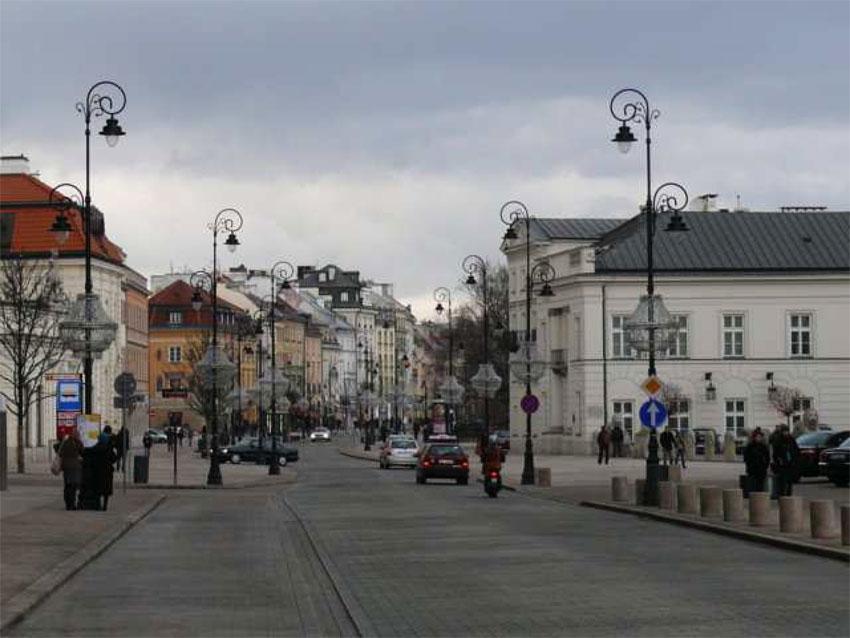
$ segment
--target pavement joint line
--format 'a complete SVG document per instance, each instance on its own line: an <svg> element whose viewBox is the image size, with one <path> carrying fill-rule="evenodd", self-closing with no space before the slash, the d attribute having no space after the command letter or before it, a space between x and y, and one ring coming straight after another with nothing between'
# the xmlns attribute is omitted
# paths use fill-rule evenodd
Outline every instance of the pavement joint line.
<svg viewBox="0 0 850 638"><path fill-rule="evenodd" d="M302 517L296 508L283 493L281 499L284 506L288 509L304 531L306 537L320 562L359 637L380 635L370 620L332 561L329 555L319 541L317 534L311 523Z"/></svg>
<svg viewBox="0 0 850 638"><path fill-rule="evenodd" d="M259 487L266 487L280 484L285 485L293 484L297 482L297 471L294 476L283 476L278 479L263 479L242 483L218 485L195 484L183 485L179 484L175 486L173 483L145 484L128 484L127 489L150 490L213 490L211 491L245 489Z"/></svg>
<svg viewBox="0 0 850 638"><path fill-rule="evenodd" d="M152 502L128 514L117 528L107 529L79 550L44 574L18 594L8 600L4 605L3 618L0 622L0 634L5 634L8 630L22 621L48 597L89 564L101 555L136 525L157 508L166 498L166 494L161 494Z"/></svg>
<svg viewBox="0 0 850 638"><path fill-rule="evenodd" d="M651 511L633 506L627 505L621 505L595 501L581 501L580 506L620 513L629 514L686 527L735 538L756 543L770 545L783 549L850 563L850 551L818 545L799 540L774 536L749 530L730 527L712 522L683 518L669 514Z"/></svg>

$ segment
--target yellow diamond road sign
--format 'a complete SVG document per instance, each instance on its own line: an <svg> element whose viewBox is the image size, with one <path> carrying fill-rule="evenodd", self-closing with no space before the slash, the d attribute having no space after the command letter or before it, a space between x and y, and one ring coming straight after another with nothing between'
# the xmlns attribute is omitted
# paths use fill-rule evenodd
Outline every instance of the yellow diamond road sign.
<svg viewBox="0 0 850 638"><path fill-rule="evenodd" d="M641 385L641 387L648 395L653 396L660 392L663 387L663 383L658 377L653 375L648 377Z"/></svg>

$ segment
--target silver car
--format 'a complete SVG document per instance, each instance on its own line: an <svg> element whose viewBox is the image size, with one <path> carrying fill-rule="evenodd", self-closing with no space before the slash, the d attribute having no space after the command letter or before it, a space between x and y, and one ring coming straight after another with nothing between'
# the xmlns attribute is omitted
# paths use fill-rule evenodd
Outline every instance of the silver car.
<svg viewBox="0 0 850 638"><path fill-rule="evenodd" d="M394 465L396 466L415 467L418 459L417 455L418 449L417 443L412 437L404 436L390 436L386 443L382 446L379 455L379 464L382 469L387 469Z"/></svg>

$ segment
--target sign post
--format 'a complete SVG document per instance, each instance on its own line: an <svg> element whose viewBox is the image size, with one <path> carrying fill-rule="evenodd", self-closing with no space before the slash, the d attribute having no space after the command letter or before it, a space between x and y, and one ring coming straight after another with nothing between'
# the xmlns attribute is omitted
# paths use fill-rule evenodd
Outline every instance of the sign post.
<svg viewBox="0 0 850 638"><path fill-rule="evenodd" d="M129 372L123 372L115 378L114 385L114 390L119 396L115 398L114 403L120 403L122 414L121 442L122 448L122 491L126 494L127 482L127 472L128 474L127 462L131 438L127 430L127 409L132 406L133 400L137 387L137 383L133 374Z"/></svg>

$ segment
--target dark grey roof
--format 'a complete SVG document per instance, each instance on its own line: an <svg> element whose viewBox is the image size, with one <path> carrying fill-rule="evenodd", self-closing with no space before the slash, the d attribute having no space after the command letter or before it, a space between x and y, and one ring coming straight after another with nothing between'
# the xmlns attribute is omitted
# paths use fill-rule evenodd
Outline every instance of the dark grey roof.
<svg viewBox="0 0 850 638"><path fill-rule="evenodd" d="M653 245L655 270L671 272L742 271L756 272L773 271L850 271L850 212L684 212L683 217L690 230L686 232L665 232L670 213L658 215ZM646 267L646 241L644 218L641 214L600 239L595 272L615 272L644 271Z"/></svg>
<svg viewBox="0 0 850 638"><path fill-rule="evenodd" d="M561 239L594 240L604 235L628 220L625 218L531 218L532 238L540 240Z"/></svg>

